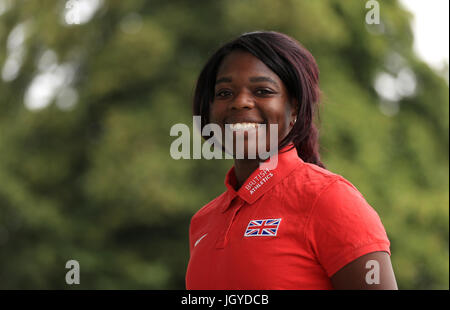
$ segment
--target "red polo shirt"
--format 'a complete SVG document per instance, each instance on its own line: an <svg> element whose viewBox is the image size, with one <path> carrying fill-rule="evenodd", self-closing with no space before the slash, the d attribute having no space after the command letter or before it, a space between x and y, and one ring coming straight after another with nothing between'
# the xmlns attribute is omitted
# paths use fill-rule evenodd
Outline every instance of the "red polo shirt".
<svg viewBox="0 0 450 310"><path fill-rule="evenodd" d="M186 289L332 289L330 278L337 271L360 256L377 251L384 251L390 254L390 243L378 215L353 185L341 176L330 172L315 165L303 162L297 155L295 148L285 152L287 146L278 155L278 164L274 170L255 170L237 192L234 188L236 181L233 166L228 173L225 181L227 191L200 209L192 218L190 228L190 257L186 277Z"/></svg>

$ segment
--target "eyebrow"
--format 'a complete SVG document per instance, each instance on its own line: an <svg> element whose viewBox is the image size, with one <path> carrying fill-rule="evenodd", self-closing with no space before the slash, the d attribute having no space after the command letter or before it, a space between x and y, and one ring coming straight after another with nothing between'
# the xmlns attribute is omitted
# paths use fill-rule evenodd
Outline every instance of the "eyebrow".
<svg viewBox="0 0 450 310"><path fill-rule="evenodd" d="M231 83L232 81L232 79L228 77L223 77L221 78L217 80L216 79L215 85L222 83Z"/></svg>
<svg viewBox="0 0 450 310"><path fill-rule="evenodd" d="M276 81L269 77L263 76L257 76L255 77L251 77L250 76L249 81L253 83L262 82L268 82L273 84L278 87L278 83ZM223 77L217 80L216 79L215 85L222 83L231 83L232 81L233 80L229 77Z"/></svg>

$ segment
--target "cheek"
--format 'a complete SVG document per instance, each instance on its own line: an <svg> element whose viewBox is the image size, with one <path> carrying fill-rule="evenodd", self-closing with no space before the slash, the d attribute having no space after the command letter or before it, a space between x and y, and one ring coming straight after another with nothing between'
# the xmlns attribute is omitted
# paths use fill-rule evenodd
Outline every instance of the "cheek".
<svg viewBox="0 0 450 310"><path fill-rule="evenodd" d="M211 123L218 123L219 120L223 114L223 110L219 104L215 104L213 102L210 106L209 111L209 119Z"/></svg>
<svg viewBox="0 0 450 310"><path fill-rule="evenodd" d="M278 124L278 130L279 130L281 134L287 130L289 129L290 115L290 110L288 105L286 104L281 104L271 109L267 109L265 114L269 116L268 121L273 124Z"/></svg>

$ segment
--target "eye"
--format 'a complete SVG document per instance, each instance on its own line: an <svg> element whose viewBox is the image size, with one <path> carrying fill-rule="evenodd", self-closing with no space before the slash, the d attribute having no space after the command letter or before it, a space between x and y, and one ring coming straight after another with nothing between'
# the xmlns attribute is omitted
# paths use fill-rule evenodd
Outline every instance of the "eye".
<svg viewBox="0 0 450 310"><path fill-rule="evenodd" d="M263 88L265 89L258 89L256 90L256 94L259 95L266 96L274 94L275 92L269 89Z"/></svg>
<svg viewBox="0 0 450 310"><path fill-rule="evenodd" d="M219 98L225 98L231 95L232 94L231 91L227 90L221 90L217 92L216 92L215 96Z"/></svg>

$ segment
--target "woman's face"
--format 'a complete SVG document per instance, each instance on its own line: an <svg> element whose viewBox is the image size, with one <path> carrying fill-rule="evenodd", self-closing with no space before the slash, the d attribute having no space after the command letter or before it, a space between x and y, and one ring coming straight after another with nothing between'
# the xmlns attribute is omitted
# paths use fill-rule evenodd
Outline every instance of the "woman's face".
<svg viewBox="0 0 450 310"><path fill-rule="evenodd" d="M246 156L248 148L251 144L257 145L257 137L248 134L252 131L261 130L260 124L264 124L266 128L266 136L264 150L269 151L271 133L278 138L277 148L279 143L289 132L293 125L296 114L295 106L290 103L287 90L281 79L261 61L250 53L243 51L233 51L224 58L219 68L215 82L214 99L210 106L210 122L218 124L224 133L226 129L224 124L229 124L233 134L233 150L236 150L236 136L242 135L244 143L244 152ZM277 133L271 128L271 124L278 124ZM258 146L255 153L258 154Z"/></svg>

